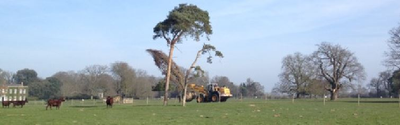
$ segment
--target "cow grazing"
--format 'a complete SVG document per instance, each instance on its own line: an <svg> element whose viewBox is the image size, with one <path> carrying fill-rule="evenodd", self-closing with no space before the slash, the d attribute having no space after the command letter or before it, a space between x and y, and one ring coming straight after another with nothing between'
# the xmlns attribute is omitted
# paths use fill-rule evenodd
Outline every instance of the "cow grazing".
<svg viewBox="0 0 400 125"><path fill-rule="evenodd" d="M107 109L109 107L113 108L112 107L113 103L113 98L109 96L108 96L106 100Z"/></svg>
<svg viewBox="0 0 400 125"><path fill-rule="evenodd" d="M24 103L28 103L28 100L26 99L23 101L13 101L12 104L13 102L13 107L17 106L21 106L21 108L26 104Z"/></svg>
<svg viewBox="0 0 400 125"><path fill-rule="evenodd" d="M46 110L47 110L49 106L51 110L53 105L54 107L55 105L56 109L59 109L61 105L61 103L65 101L65 99L63 98L59 98L61 99L49 99L47 102Z"/></svg>
<svg viewBox="0 0 400 125"><path fill-rule="evenodd" d="M8 109L11 102L9 101L2 101L2 107L5 108L3 107L8 107Z"/></svg>

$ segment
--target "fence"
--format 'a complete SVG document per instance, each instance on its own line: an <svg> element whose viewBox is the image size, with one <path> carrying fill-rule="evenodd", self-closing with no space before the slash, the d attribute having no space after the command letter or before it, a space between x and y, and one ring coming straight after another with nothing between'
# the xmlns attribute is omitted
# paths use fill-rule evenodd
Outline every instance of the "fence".
<svg viewBox="0 0 400 125"><path fill-rule="evenodd" d="M106 104L105 99L74 99L72 100L64 100L66 101L62 103L62 106L78 106L87 107L102 106L106 106ZM159 98L154 98L138 99L128 98L123 100L124 103L120 102L121 103L114 103L114 105L134 105L132 106L139 105L163 105L163 99ZM47 100L28 100L29 102L25 104L27 105L46 106L47 104ZM171 105L180 105L179 101L175 98L170 98L168 102Z"/></svg>

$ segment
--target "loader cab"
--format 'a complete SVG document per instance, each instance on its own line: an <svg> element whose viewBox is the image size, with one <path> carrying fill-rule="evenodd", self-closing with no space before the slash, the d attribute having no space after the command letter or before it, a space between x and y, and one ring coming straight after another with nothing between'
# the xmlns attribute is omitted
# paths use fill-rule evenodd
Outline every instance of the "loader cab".
<svg viewBox="0 0 400 125"><path fill-rule="evenodd" d="M217 90L219 87L217 83L211 83L213 84L209 84L207 87L207 90L210 92L219 91Z"/></svg>

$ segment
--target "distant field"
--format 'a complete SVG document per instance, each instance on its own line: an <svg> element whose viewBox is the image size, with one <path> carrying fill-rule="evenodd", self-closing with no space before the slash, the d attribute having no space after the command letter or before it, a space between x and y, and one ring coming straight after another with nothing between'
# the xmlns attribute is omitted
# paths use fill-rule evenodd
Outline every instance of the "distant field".
<svg viewBox="0 0 400 125"><path fill-rule="evenodd" d="M95 102L90 100L86 100L82 103L81 101L66 101L63 105L60 110L45 110L45 106L39 101L35 102L31 101L23 108L0 108L0 124L9 125L58 125L69 124L84 125L105 124L109 125L118 124L136 125L145 124L175 125L179 124L186 125L192 124L209 125L220 125L224 124L231 125L255 125L274 124L291 125L296 124L313 125L311 124L322 125L332 125L336 124L351 125L357 124L364 125L369 124L374 125L387 124L391 125L400 124L400 109L397 99L362 99L359 107L356 99L340 99L335 102L327 101L324 106L322 100L312 99L296 100L293 104L291 100L267 100L246 99L242 101L231 99L224 103L204 103L198 104L194 102L190 102L186 107L181 107L176 100L170 100L169 106L163 107L161 100L150 100L148 106L146 100L135 100L134 104L117 104L111 109L106 109L106 105L99 101Z"/></svg>

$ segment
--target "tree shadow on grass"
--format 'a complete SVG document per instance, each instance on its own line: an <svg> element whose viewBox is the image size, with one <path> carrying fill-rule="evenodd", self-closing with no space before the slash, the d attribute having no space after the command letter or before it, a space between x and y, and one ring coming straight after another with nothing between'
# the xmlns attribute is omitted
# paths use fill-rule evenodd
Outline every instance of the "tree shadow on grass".
<svg viewBox="0 0 400 125"><path fill-rule="evenodd" d="M150 104L148 105L144 104L142 105L133 105L131 106L138 107L151 107L149 106L158 107L174 107L178 106L182 107L182 105L180 104L168 104L167 106L161 105L163 104L158 105Z"/></svg>
<svg viewBox="0 0 400 125"><path fill-rule="evenodd" d="M399 101L360 101L360 103L399 103ZM340 102L353 103L358 103L358 101L342 101Z"/></svg>
<svg viewBox="0 0 400 125"><path fill-rule="evenodd" d="M68 107L75 108L96 108L101 106L70 106Z"/></svg>

